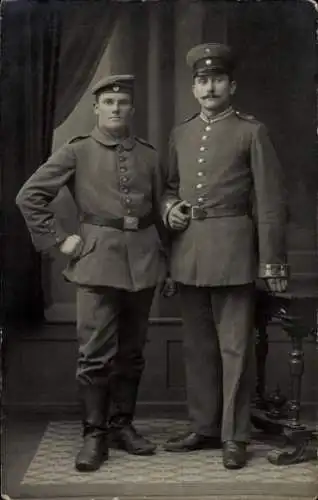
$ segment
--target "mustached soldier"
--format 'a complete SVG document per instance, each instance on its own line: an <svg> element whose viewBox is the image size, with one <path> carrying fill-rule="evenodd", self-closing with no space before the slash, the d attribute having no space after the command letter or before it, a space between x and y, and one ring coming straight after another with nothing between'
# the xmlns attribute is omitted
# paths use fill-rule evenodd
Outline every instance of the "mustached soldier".
<svg viewBox="0 0 318 500"><path fill-rule="evenodd" d="M165 222L173 232L171 259L171 276L179 285L184 326L184 350L189 414L191 422L191 431L185 435L172 438L166 445L168 451L186 451L208 447L223 447L223 462L225 467L231 469L243 467L246 462L246 445L249 441L250 423L250 400L253 378L250 369L254 341L253 332L254 283L257 277L264 278L271 291L285 291L287 272L285 245L286 211L281 167L264 125L252 117L236 112L230 104L236 89L236 83L233 76L234 59L230 48L222 44L197 45L187 54L187 61L193 72L193 93L201 108L200 113L174 129L171 136L169 175L162 208ZM255 219L251 215L253 198Z"/></svg>
<svg viewBox="0 0 318 500"><path fill-rule="evenodd" d="M144 369L143 351L146 339L149 313L155 288L165 275L165 263L156 222L160 221L159 204L162 191L162 172L155 149L143 140L132 135L131 121L134 110L133 103L134 77L130 75L112 75L100 81L92 90L95 97L94 112L97 118L97 125L89 135L74 138L51 156L31 177L17 195L17 203L26 221L36 248L41 252L56 244L64 255L69 256L69 263L64 273L66 278L77 285L77 329L79 344L77 374L83 411L84 443L76 459L76 468L81 471L97 470L108 455L107 433L114 444L130 453L143 455L155 453L155 446L138 433L132 424L140 379ZM48 206L64 185L69 186L78 209L80 225L80 234L67 235Z"/></svg>

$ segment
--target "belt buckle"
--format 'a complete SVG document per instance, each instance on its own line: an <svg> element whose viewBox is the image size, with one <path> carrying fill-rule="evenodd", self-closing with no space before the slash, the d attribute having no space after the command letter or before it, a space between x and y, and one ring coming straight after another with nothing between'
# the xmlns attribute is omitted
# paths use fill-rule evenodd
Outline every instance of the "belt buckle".
<svg viewBox="0 0 318 500"><path fill-rule="evenodd" d="M205 209L199 206L192 206L191 209L191 219L198 220L202 220L206 219L207 215L207 213Z"/></svg>
<svg viewBox="0 0 318 500"><path fill-rule="evenodd" d="M124 216L124 230L133 231L137 231L138 229L139 223L139 219L138 217L130 216Z"/></svg>

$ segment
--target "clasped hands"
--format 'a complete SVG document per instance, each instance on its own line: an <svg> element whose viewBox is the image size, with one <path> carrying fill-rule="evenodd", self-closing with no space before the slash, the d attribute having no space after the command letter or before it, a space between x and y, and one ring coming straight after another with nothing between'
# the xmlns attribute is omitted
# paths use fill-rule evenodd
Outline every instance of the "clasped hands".
<svg viewBox="0 0 318 500"><path fill-rule="evenodd" d="M167 221L169 226L172 230L181 231L185 230L189 224L190 216L189 211L191 207L191 204L184 200L179 202L173 206L169 211Z"/></svg>

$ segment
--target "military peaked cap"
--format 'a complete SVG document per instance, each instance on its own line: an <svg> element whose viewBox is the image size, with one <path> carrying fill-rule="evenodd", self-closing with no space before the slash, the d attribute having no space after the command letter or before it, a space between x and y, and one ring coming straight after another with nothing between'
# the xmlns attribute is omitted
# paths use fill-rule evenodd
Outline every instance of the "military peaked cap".
<svg viewBox="0 0 318 500"><path fill-rule="evenodd" d="M215 71L229 73L233 72L234 66L234 57L231 48L225 44L215 43L207 43L193 47L188 53L186 59L188 65L192 70L194 76L208 74Z"/></svg>
<svg viewBox="0 0 318 500"><path fill-rule="evenodd" d="M99 81L93 86L92 91L93 95L102 92L124 92L133 93L134 83L135 79L134 75L112 75L105 77Z"/></svg>

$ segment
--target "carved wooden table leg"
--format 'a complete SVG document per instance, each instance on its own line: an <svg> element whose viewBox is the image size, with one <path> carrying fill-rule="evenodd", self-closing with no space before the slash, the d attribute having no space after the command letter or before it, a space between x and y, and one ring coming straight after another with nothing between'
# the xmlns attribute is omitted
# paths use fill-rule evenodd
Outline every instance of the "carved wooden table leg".
<svg viewBox="0 0 318 500"><path fill-rule="evenodd" d="M302 429L305 427L300 424L300 412L301 390L302 379L304 371L304 355L302 337L297 335L293 328L290 333L292 346L292 349L289 353L289 365L291 381L291 398L289 402L288 416L287 425L293 429Z"/></svg>
<svg viewBox="0 0 318 500"><path fill-rule="evenodd" d="M307 334L299 323L295 317L289 316L286 313L282 315L282 326L291 338L292 348L289 354L289 364L291 379L291 398L288 405L288 417L284 427L284 434L288 444L294 448L292 451L282 450L273 450L268 455L268 460L275 465L287 465L315 459L317 458L317 448L313 441L315 437L313 430L309 429L300 423L301 384L304 371L304 362L303 339Z"/></svg>
<svg viewBox="0 0 318 500"><path fill-rule="evenodd" d="M280 435L283 431L283 426L278 420L285 417L282 407L286 400L277 388L274 394L268 396L266 393L266 364L268 352L268 338L267 327L273 315L272 299L267 292L258 291L257 295L255 317L255 331L256 335L255 346L256 368L256 380L255 395L251 415L251 422L255 428L269 434Z"/></svg>

